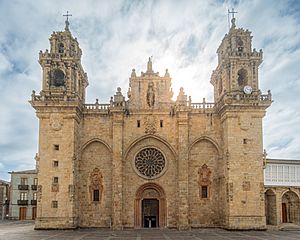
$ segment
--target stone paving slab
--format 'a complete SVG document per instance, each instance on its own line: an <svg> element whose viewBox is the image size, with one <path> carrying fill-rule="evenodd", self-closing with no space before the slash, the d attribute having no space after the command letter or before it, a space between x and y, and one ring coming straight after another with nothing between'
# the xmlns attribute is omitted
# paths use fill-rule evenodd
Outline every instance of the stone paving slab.
<svg viewBox="0 0 300 240"><path fill-rule="evenodd" d="M0 240L165 240L226 240L230 239L235 240L300 240L300 231L291 231L287 232L281 231L227 231L223 229L195 229L188 231L182 231L167 229L162 230L158 229L143 229L135 230L113 231L106 229L89 229L67 230L34 230L34 223L31 221L0 221Z"/></svg>

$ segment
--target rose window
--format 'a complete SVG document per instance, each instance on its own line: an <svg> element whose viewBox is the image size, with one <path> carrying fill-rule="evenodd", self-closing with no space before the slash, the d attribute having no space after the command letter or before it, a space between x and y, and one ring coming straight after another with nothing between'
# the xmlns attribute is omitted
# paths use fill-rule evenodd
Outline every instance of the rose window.
<svg viewBox="0 0 300 240"><path fill-rule="evenodd" d="M139 173L147 177L151 178L155 176L160 174L163 170L165 166L165 159L162 153L158 150L154 148L147 148L142 150L136 155L135 160L135 166Z"/></svg>

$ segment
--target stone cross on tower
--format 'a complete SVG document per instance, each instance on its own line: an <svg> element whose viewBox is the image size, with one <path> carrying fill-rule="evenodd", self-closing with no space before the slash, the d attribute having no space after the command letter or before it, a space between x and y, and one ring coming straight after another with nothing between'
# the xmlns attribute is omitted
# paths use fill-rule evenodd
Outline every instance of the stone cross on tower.
<svg viewBox="0 0 300 240"><path fill-rule="evenodd" d="M73 15L69 14L68 10L66 15L65 13L63 16L68 18L66 19L65 24L66 24L65 29L67 31L69 31L69 24L68 17L72 16Z"/></svg>
<svg viewBox="0 0 300 240"><path fill-rule="evenodd" d="M232 26L233 27L235 27L235 19L234 14L239 12L234 11L234 8L232 8L231 12L228 8L228 26L230 29L230 24L229 17L230 19L230 14L232 14L231 20Z"/></svg>

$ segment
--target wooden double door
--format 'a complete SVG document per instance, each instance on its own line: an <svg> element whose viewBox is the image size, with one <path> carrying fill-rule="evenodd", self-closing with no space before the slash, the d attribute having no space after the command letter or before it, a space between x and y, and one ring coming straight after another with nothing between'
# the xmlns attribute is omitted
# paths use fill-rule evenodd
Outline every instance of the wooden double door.
<svg viewBox="0 0 300 240"><path fill-rule="evenodd" d="M143 227L146 228L155 228L159 227L159 200L155 199L143 199L142 202L142 215Z"/></svg>
<svg viewBox="0 0 300 240"><path fill-rule="evenodd" d="M19 210L19 220L26 220L27 214L27 207L20 207Z"/></svg>

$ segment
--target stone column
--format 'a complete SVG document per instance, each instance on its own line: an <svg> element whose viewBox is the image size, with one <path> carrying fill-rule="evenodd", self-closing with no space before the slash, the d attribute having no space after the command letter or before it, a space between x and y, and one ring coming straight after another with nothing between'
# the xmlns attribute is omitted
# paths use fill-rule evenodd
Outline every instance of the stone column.
<svg viewBox="0 0 300 240"><path fill-rule="evenodd" d="M279 226L282 222L282 196L281 198L282 190L280 189L276 189L276 204L277 220L277 226Z"/></svg>
<svg viewBox="0 0 300 240"><path fill-rule="evenodd" d="M188 134L188 113L185 111L180 111L178 117L178 226L179 230L185 230L189 228L189 218L188 220L189 213L188 190L188 141L189 143Z"/></svg>
<svg viewBox="0 0 300 240"><path fill-rule="evenodd" d="M112 167L113 165L112 174L112 228L116 230L122 229L122 172L122 162L123 148L122 144L123 140L123 112L118 111L114 111L113 114L113 152Z"/></svg>

